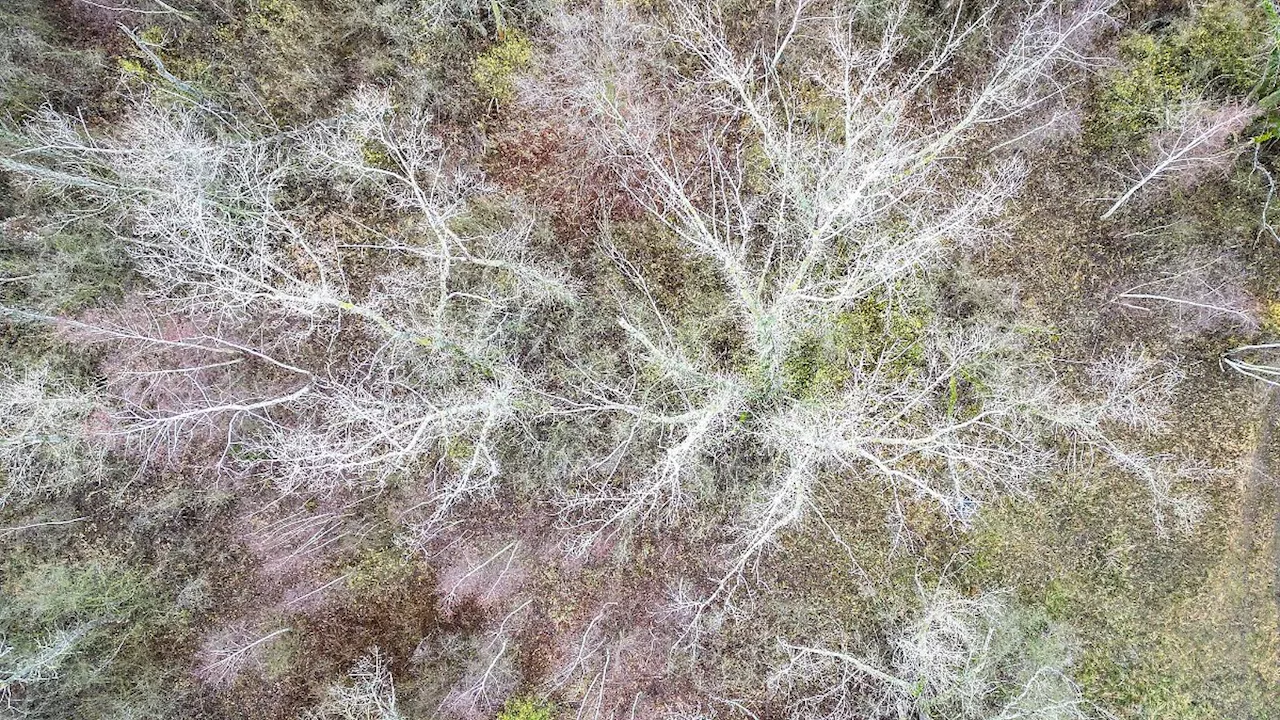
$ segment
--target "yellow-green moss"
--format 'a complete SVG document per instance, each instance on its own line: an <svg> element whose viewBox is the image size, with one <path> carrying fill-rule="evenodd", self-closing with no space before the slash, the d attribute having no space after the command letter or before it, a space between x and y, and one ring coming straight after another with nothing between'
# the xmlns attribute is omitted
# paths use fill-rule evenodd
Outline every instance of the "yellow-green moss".
<svg viewBox="0 0 1280 720"><path fill-rule="evenodd" d="M139 61L132 58L121 57L117 59L117 66L127 75L144 79L148 76L149 72Z"/></svg>
<svg viewBox="0 0 1280 720"><path fill-rule="evenodd" d="M527 37L519 31L511 30L504 34L503 39L496 43L478 57L475 62L472 75L474 82L484 95L501 103L509 101L515 94L514 73L527 67L532 57L532 47Z"/></svg>
<svg viewBox="0 0 1280 720"><path fill-rule="evenodd" d="M257 7L257 11L249 15L246 23L251 26L266 31L271 31L290 24L298 20L302 13L301 8L292 0L260 0Z"/></svg>
<svg viewBox="0 0 1280 720"><path fill-rule="evenodd" d="M1270 300L1264 305L1263 312L1262 325L1264 330L1271 334L1280 333L1280 300Z"/></svg>
<svg viewBox="0 0 1280 720"><path fill-rule="evenodd" d="M1243 97L1251 93L1263 78L1267 60L1262 53L1267 41L1267 22L1260 7L1252 3L1231 0L1208 5L1194 15L1158 33L1132 32L1120 40L1121 66L1106 74L1089 124L1088 137L1097 146L1123 146L1136 141L1156 127L1173 106L1184 99L1204 96Z"/></svg>
<svg viewBox="0 0 1280 720"><path fill-rule="evenodd" d="M375 598L382 595L385 590L399 588L409 583L418 572L412 557L397 547L381 547L368 550L359 555L346 580L346 586L358 596Z"/></svg>
<svg viewBox="0 0 1280 720"><path fill-rule="evenodd" d="M548 703L537 698L526 697L509 699L497 717L497 720L551 720L553 716L553 707Z"/></svg>
<svg viewBox="0 0 1280 720"><path fill-rule="evenodd" d="M369 167L381 169L394 169L395 163L391 157L386 146L379 142L372 140L365 140L361 145L360 150L363 162Z"/></svg>
<svg viewBox="0 0 1280 720"><path fill-rule="evenodd" d="M476 451L475 444L466 438L454 437L445 442L443 450L444 456L452 467L458 470L465 468L472 460Z"/></svg>

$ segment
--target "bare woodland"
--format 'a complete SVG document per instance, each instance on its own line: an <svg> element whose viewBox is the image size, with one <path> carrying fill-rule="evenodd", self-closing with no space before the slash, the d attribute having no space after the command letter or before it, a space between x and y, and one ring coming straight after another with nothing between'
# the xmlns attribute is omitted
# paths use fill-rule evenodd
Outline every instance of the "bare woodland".
<svg viewBox="0 0 1280 720"><path fill-rule="evenodd" d="M99 24L118 78L97 107L47 98L10 109L0 134L6 200L0 314L8 332L0 375L0 541L7 555L0 618L0 707L17 717L595 718L964 718L1265 717L1276 696L1274 667L1232 685L1232 700L1197 700L1197 679L1162 657L1139 663L1156 681L1110 659L1196 635L1147 636L1183 621L1175 602L1267 552L1273 540L1225 541L1238 509L1260 528L1275 491L1253 488L1269 453L1268 394L1280 381L1270 147L1263 134L1276 32L1271 5L1191 4L1168 21L1142 3L1040 0L1011 3L835 2L382 2L373 4L130 0L117 6L73 0L30 12ZM1217 13L1259 29L1242 67L1262 74L1252 94L1224 92L1221 77L1166 101L1137 139L1105 149L1097 139L1107 96L1140 61L1134 38L1193 38ZM327 85L304 47L315 38L379 38L380 54ZM18 24L0 54L16 88L46 36ZM1275 606L1242 598L1255 647L1276 649ZM1237 201L1247 247L1212 238L1226 221L1196 215ZM1102 606L1127 594L1171 613L1156 624ZM1096 244L1096 276L1052 284Z"/></svg>

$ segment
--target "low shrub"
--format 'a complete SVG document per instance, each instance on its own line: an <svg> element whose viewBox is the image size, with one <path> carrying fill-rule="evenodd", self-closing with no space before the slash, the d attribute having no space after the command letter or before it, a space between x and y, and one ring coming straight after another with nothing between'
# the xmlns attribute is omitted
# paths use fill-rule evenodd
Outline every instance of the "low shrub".
<svg viewBox="0 0 1280 720"><path fill-rule="evenodd" d="M527 37L519 30L512 30L505 33L505 37L476 58L472 78L483 95L500 104L505 104L513 98L515 93L514 78L515 74L529 65L532 57L532 47Z"/></svg>
<svg viewBox="0 0 1280 720"><path fill-rule="evenodd" d="M1263 10L1257 4L1235 1L1214 2L1190 17L1153 32L1130 32L1120 39L1121 66L1106 74L1090 121L1089 138L1098 147L1123 147L1138 141L1160 125L1169 111L1184 99L1201 95L1241 98L1255 93L1260 83L1266 80L1266 60L1258 54L1267 44L1268 23Z"/></svg>

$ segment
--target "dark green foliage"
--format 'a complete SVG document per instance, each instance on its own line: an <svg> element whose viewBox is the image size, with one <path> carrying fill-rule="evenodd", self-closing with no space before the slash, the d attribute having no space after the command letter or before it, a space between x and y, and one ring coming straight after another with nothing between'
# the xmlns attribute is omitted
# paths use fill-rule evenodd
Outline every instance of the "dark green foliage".
<svg viewBox="0 0 1280 720"><path fill-rule="evenodd" d="M234 87L241 78L249 78L255 94L278 120L314 119L331 113L339 99L363 84L394 85L413 103L425 102L443 117L459 120L473 116L479 103L509 92L509 80L481 79L476 64L490 46L504 48L540 19L542 11L539 2L460 2L449 5L408 0L381 0L371 3L354 0L269 0L219 25L208 41L209 55L225 87ZM527 40L520 55L528 58ZM473 77L482 85L477 90Z"/></svg>
<svg viewBox="0 0 1280 720"><path fill-rule="evenodd" d="M359 8L302 0L269 0L248 5L230 18L225 18L207 35L185 33L172 39L176 53L204 61L187 63L190 69L207 68L217 86L234 95L252 94L237 101L250 108L259 101L277 121L315 119L331 112L343 95L357 85L384 81L408 55L413 24L408 2L361 3Z"/></svg>
<svg viewBox="0 0 1280 720"><path fill-rule="evenodd" d="M346 585L358 598L366 602L393 601L406 599L398 596L414 585L423 582L423 568L412 555L401 549L392 547L375 547L359 554L348 571Z"/></svg>
<svg viewBox="0 0 1280 720"><path fill-rule="evenodd" d="M138 27L136 37L155 57L135 48L122 48L112 63L126 88L143 89L165 74L247 117L272 125L306 122L331 115L342 99L362 85L391 86L410 104L428 104L439 117L457 120L469 119L496 94L508 93L510 81L477 72L477 63L491 47L509 56L512 41L524 38L523 31L537 23L543 12L539 2L461 2L450 5L412 0L266 0L234 4L232 13L207 12L181 22L170 16L154 16L161 24ZM521 40L520 57L528 58L528 40ZM164 72L158 72L154 58L164 63Z"/></svg>

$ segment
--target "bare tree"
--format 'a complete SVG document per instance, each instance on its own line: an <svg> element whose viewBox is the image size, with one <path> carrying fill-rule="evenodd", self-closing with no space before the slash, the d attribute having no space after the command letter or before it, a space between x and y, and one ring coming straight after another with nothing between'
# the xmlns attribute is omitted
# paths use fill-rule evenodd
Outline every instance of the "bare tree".
<svg viewBox="0 0 1280 720"><path fill-rule="evenodd" d="M345 114L303 132L260 136L194 108L143 101L119 134L100 138L75 120L46 112L26 129L29 144L3 162L34 184L66 194L81 214L108 218L151 287L145 315L77 325L122 351L125 383L116 382L119 427L172 456L198 442L221 443L216 466L269 474L282 493L350 487L381 487L390 475L437 460L436 517L446 516L457 501L487 493L500 470L494 445L499 428L509 421L525 382L509 363L506 330L533 306L573 300L573 289L560 271L530 259L527 247L534 220L522 209L465 233L455 228L470 204L488 192L475 175L445 155L421 114L397 115L384 93L356 94ZM344 188L353 203L390 204L402 215L392 231L351 219L353 243L317 236L299 224L303 208L287 203L285 183L307 177ZM393 268L357 292L347 276L347 257L381 252ZM329 352L338 343L358 349L342 360Z"/></svg>
<svg viewBox="0 0 1280 720"><path fill-rule="evenodd" d="M676 109L668 118L647 107L627 105L640 93L604 90L591 97L572 73L591 73L596 67L565 67L562 71L567 103L589 103L588 114L604 119L601 133L640 202L719 269L741 314L745 332L768 369L774 373L797 331L834 308L892 288L895 282L937 259L944 249L976 243L988 233L984 225L1019 186L1017 166L998 167L957 194L943 190L943 157L974 130L1036 107L1056 91L1049 73L1064 64L1085 62L1077 47L1105 17L1103 6L1088 6L1067 19L1054 14L1050 2L1034 5L994 64L988 81L967 94L954 115L937 114L935 124L912 124L909 103L919 100L969 35L988 27L989 15L953 32L924 62L903 71L889 69L902 52L903 39L897 28L906 7L891 19L878 44L866 47L859 36L857 13L831 21L824 61L811 69L812 81L841 112L842 128L826 132L801 122L797 94L778 70L783 47L772 57L740 57L730 47L715 17L695 5L678 4L664 38L702 63L701 86L711 94L707 107ZM701 110L712 127L698 137L675 137L677 124ZM729 129L746 123L750 144L728 145ZM638 72L608 68L614 74L636 79ZM626 14L621 8L607 6L605 15ZM612 52L617 64L635 60ZM598 79L614 88L614 77Z"/></svg>
<svg viewBox="0 0 1280 720"><path fill-rule="evenodd" d="M556 671L547 684L547 692L563 698L577 720L610 720L626 718L663 716L653 689L655 683L661 683L667 673L669 644L653 627L646 628L643 621L618 603L606 602L592 615L575 624L572 631L564 634L564 646L552 649Z"/></svg>
<svg viewBox="0 0 1280 720"><path fill-rule="evenodd" d="M244 625L236 625L206 639L202 654L207 661L196 670L196 674L202 681L217 685L227 684L248 667L260 662L263 649L283 635L292 631L291 627L284 627L262 634L256 630Z"/></svg>
<svg viewBox="0 0 1280 720"><path fill-rule="evenodd" d="M495 712L502 704L516 685L517 678L513 662L515 636L519 630L525 612L532 601L527 600L512 610L482 639L473 658L466 669L463 676L448 693L440 705L441 710L456 716L471 718L485 717Z"/></svg>
<svg viewBox="0 0 1280 720"><path fill-rule="evenodd" d="M624 318L619 319L644 367L619 382L589 376L577 383L575 397L549 396L555 404L549 415L588 417L609 416L623 420L615 443L587 466L587 488L565 494L558 504L572 533L571 547L575 553L584 553L618 533L642 525L661 527L675 522L689 505L688 486L707 469L703 454L716 447L731 430L732 421L745 402L746 387L737 378L699 368L675 344L668 333L658 341ZM655 447L657 451L648 470L633 476L620 468L623 460ZM656 403L648 399L666 396L670 404ZM641 376L658 380L648 384Z"/></svg>
<svg viewBox="0 0 1280 720"><path fill-rule="evenodd" d="M923 365L905 373L898 363L914 342L888 347L871 365L854 368L839 397L798 404L772 415L758 432L761 443L775 450L781 467L780 477L762 486L757 501L746 509L724 574L692 616L695 624L718 603L730 601L736 589L753 575L763 553L778 541L780 534L816 508L814 498L827 474L848 472L878 480L896 496L903 494L936 504L951 518L964 524L975 514L982 498L1005 492L1025 492L1033 477L1052 468L1052 457L1043 443L1045 429L1033 409L1055 391L1042 375L1014 363L1010 337L973 328L936 328L930 342L932 352ZM984 394L973 398L970 388L961 393L961 383L983 385Z"/></svg>
<svg viewBox="0 0 1280 720"><path fill-rule="evenodd" d="M1265 343L1246 345L1233 348L1223 355L1221 361L1224 366L1250 377L1274 386L1280 386L1280 362L1271 359L1280 348L1280 343Z"/></svg>
<svg viewBox="0 0 1280 720"><path fill-rule="evenodd" d="M1037 636L1039 631L1025 623L998 594L967 598L940 587L927 597L919 617L889 640L888 658L862 655L849 649L779 641L788 661L769 679L770 690L792 701L793 717L875 717L892 718L916 716L1011 720L1022 717L1073 719L1084 717L1082 696L1069 675L1070 650L1060 635Z"/></svg>
<svg viewBox="0 0 1280 720"><path fill-rule="evenodd" d="M318 127L306 139L312 156L311 168L323 177L335 177L350 184L351 191L363 189L376 193L380 200L403 210L414 220L395 235L380 234L376 241L361 247L408 255L422 261L414 266L414 276L428 275L427 288L435 300L420 312L437 333L444 331L452 306L461 305L481 318L501 320L513 310L547 301L571 301L575 294L570 280L556 269L527 261L525 250L533 220L525 214L508 227L481 235L460 234L451 223L462 215L468 200L487 193L481 178L458 167L430 131L430 119L420 112L395 115L387 94L364 89L352 99L348 113ZM515 292L498 293L494 275L512 278ZM397 293L391 297L400 302L416 293ZM420 282L401 275L397 282Z"/></svg>
<svg viewBox="0 0 1280 720"><path fill-rule="evenodd" d="M682 473L665 472L736 432L772 458L741 515L723 570L691 612L694 626L753 575L764 552L812 510L824 476L842 472L879 480L896 498L924 498L960 524L969 521L985 496L1024 491L1056 466L1055 439L1065 434L1149 485L1157 511L1172 508L1184 520L1194 517L1196 503L1173 490L1191 468L1120 442L1117 429L1159 431L1148 404L1176 381L1176 373L1154 379L1135 357L1098 367L1094 379L1107 386L1104 397L1079 401L1044 360L1030 357L1016 335L989 317L961 323L937 320L916 337L894 338L843 368L848 377L830 397L752 402L752 395L783 395L783 366L804 338L829 332L833 316L864 303L930 308L928 270L941 259L979 246L998 234L1005 204L1019 192L1024 171L1016 158L1001 156L1003 127L1053 114L1071 71L1088 67L1091 38L1109 22L1106 3L1081 3L1061 14L1056 3L1034 2L998 25L993 10L953 24L929 52L906 58L906 6L873 19L858 11L811 17L802 1L784 19L772 50L743 53L730 39L714 9L680 2L663 22L646 27L624 7L606 2L595 15L566 15L545 76L525 90L531 102L575 113L637 202L718 272L750 354L748 372L716 373L675 342L640 273L607 242L604 250L634 288L640 314L619 321L652 373L606 377L588 374L574 397L551 398L560 415L634 417L594 466L595 484L561 504L587 547L623 528L684 508ZM940 102L937 84L962 47L980 37L994 38L984 76ZM687 60L680 72L646 61L645 47L666 43ZM641 451L655 440L638 432L644 421L679 424L655 437L668 456L655 462ZM951 160L984 148L993 160L975 171ZM827 124L806 115L816 94L830 111ZM598 26L610 42L593 44L579 29ZM805 62L789 64L789 47L808 44ZM751 421L737 428L730 419L749 406ZM644 382L656 374L669 384Z"/></svg>
<svg viewBox="0 0 1280 720"><path fill-rule="evenodd" d="M939 258L946 249L972 245L990 234L988 224L1020 183L1017 163L994 168L957 193L938 160L976 129L1037 107L1057 91L1050 73L1065 64L1084 64L1080 47L1105 16L1105 5L1087 5L1068 18L1055 15L1050 3L1037 3L1021 21L985 82L964 95L955 114L936 113L933 123L914 124L908 103L919 101L968 37L989 28L989 14L953 31L927 58L906 70L890 69L903 50L904 7L892 14L880 38L868 46L860 34L857 14L822 21L805 17L805 3L799 3L790 27L816 22L826 30L826 50L805 75L840 112L841 127L826 132L802 121L797 92L779 70L787 42L782 40L773 56L743 57L733 51L713 14L692 5L677 4L671 25L657 30L655 38L625 39L615 47L595 46L583 53L579 39L564 39L550 86L561 88L559 99L600 120L598 135L641 203L719 270L742 317L743 328L771 382L798 333L851 302L896 290L896 284ZM644 96L668 98L673 91L645 86L634 50L639 43L669 41L701 63L700 85L712 98L703 106L674 108L669 116L644 103ZM642 27L623 8L607 4L600 14L606 28ZM697 137L677 136L690 114L708 116L711 128ZM729 145L730 130L746 123L748 140Z"/></svg>
<svg viewBox="0 0 1280 720"><path fill-rule="evenodd" d="M91 415L102 410L96 394L72 386L46 365L21 372L0 369L0 466L5 481L0 486L0 507L10 502L59 492L79 483L99 479L103 470L104 446L91 440Z"/></svg>
<svg viewBox="0 0 1280 720"><path fill-rule="evenodd" d="M1242 147L1229 142L1257 112L1253 107L1239 104L1215 105L1206 101L1187 101L1174 112L1168 123L1169 128L1155 135L1150 157L1134 161L1135 175L1129 188L1119 196L1101 217L1107 219L1147 186L1172 178L1192 180L1199 174L1219 168L1237 154Z"/></svg>
<svg viewBox="0 0 1280 720"><path fill-rule="evenodd" d="M354 665L349 674L349 682L334 685L330 688L327 696L321 704L306 714L307 720L399 720L403 717L399 711L393 679L387 659L376 646L369 654L363 657Z"/></svg>
<svg viewBox="0 0 1280 720"><path fill-rule="evenodd" d="M1115 302L1127 308L1149 315L1165 315L1179 331L1222 327L1257 329L1257 303L1246 290L1244 267L1227 257L1205 257L1194 255L1181 261L1157 278L1131 286L1116 295Z"/></svg>
<svg viewBox="0 0 1280 720"><path fill-rule="evenodd" d="M39 683L56 680L59 676L59 665L75 651L81 639L91 628L86 625L70 630L56 630L39 639L35 647L24 651L7 643L4 638L0 638L0 705L10 712L17 711L22 714L18 707L20 694L25 688Z"/></svg>
<svg viewBox="0 0 1280 720"><path fill-rule="evenodd" d="M524 574L524 550L519 540L512 540L487 555L488 548L482 551L470 544L460 542L453 545L447 560L437 572L439 580L439 605L444 612L451 612L463 600L472 599L482 607L498 605L521 587Z"/></svg>
<svg viewBox="0 0 1280 720"><path fill-rule="evenodd" d="M1103 357L1089 364L1086 372L1090 385L1075 392L1059 391L1030 406L1029 411L1074 448L1095 456L1115 469L1142 482L1150 492L1154 521L1161 534L1168 530L1165 520L1171 512L1180 531L1188 531L1207 508L1202 498L1186 491L1185 486L1205 476L1209 471L1191 459L1145 449L1146 442L1166 429L1167 415L1173 408L1174 394L1184 375L1176 363L1151 357L1130 347L1125 353Z"/></svg>

